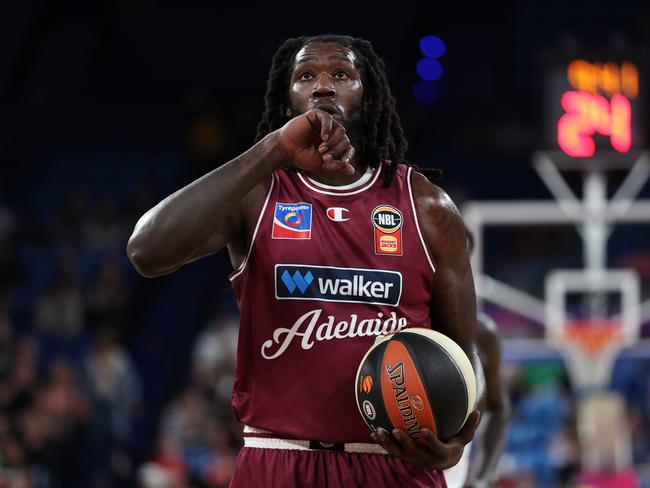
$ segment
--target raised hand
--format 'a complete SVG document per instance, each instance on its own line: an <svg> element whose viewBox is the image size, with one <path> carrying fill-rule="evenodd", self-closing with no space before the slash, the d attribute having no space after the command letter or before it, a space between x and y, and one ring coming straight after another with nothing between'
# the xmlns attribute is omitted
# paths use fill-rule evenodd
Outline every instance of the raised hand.
<svg viewBox="0 0 650 488"><path fill-rule="evenodd" d="M346 134L345 128L330 114L320 109L314 109L292 119L281 128L277 130L277 143L279 148L290 162L296 167L308 171L315 171L322 170L336 172L342 172L349 175L354 174L354 168L351 163L355 150Z"/></svg>

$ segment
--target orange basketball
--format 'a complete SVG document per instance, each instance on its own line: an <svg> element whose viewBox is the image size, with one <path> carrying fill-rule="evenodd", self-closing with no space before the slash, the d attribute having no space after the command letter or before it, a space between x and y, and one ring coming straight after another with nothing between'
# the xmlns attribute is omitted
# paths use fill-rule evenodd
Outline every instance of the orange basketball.
<svg viewBox="0 0 650 488"><path fill-rule="evenodd" d="M382 427L390 433L394 427L404 430L416 441L420 439L420 430L424 427L428 428L442 440L448 439L458 432L473 409L476 397L476 381L470 361L462 349L453 340L438 332L422 328L410 328L376 342L364 356L358 369L355 392L358 408L366 424L375 431Z"/></svg>

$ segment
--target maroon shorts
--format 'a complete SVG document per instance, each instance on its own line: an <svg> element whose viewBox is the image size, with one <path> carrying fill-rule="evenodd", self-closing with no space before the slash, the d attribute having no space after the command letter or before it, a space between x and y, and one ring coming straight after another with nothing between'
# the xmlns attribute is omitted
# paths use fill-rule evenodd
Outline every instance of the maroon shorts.
<svg viewBox="0 0 650 488"><path fill-rule="evenodd" d="M442 472L429 470L405 463L395 457L383 454L313 450L274 449L251 447L244 447L239 453L230 488L304 488L329 488L346 487L395 488L400 487L417 488L424 487L447 488Z"/></svg>

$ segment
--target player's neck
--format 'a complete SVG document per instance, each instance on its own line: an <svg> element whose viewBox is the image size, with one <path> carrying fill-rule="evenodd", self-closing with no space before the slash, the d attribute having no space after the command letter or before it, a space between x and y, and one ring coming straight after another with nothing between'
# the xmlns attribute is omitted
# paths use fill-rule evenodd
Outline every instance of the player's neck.
<svg viewBox="0 0 650 488"><path fill-rule="evenodd" d="M362 178L367 171L368 165L353 160L352 163L355 169L355 173L351 175L346 174L342 172L330 172L332 171L324 172L308 172L307 176L313 180L324 185L333 186L343 186L352 184Z"/></svg>

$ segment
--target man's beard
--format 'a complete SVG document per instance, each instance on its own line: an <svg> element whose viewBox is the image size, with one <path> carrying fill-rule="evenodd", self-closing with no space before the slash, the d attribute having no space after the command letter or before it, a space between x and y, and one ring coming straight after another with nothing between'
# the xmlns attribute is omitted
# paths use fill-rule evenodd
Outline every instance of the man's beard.
<svg viewBox="0 0 650 488"><path fill-rule="evenodd" d="M360 117L354 120L346 120L341 122L346 130L346 134L355 150L355 159L360 162L362 161L363 143L364 139L363 128L363 122Z"/></svg>

